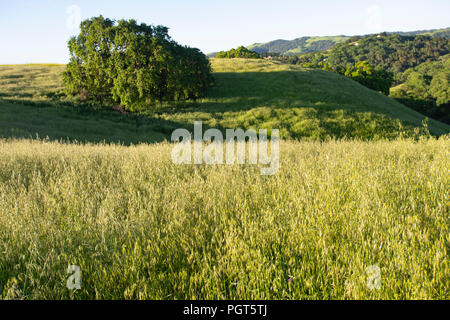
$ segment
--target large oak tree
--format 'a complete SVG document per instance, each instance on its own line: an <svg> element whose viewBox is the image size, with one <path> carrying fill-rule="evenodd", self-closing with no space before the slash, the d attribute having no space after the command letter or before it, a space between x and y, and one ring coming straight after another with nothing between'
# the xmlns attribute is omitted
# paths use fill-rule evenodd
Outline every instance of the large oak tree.
<svg viewBox="0 0 450 320"><path fill-rule="evenodd" d="M115 21L100 16L81 22L79 35L71 38L68 44L71 58L63 77L65 86L68 93L74 95L79 94L83 98L102 104L109 105L117 102L128 110L134 110L151 107L157 102L190 99L195 99L206 95L207 91L213 80L209 61L204 54L197 49L181 46L171 39L168 33L168 28L161 26L152 26L144 24L137 24L135 20L125 20Z"/></svg>

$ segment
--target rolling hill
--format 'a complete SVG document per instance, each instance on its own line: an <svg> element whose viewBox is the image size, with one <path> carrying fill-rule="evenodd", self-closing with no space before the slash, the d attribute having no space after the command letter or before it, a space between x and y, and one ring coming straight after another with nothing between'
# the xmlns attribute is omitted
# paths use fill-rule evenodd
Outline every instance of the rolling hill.
<svg viewBox="0 0 450 320"><path fill-rule="evenodd" d="M450 38L450 28L446 28L444 29L440 29L424 30L409 32L392 32L390 33L408 36L417 35L429 35L435 37L441 37Z"/></svg>
<svg viewBox="0 0 450 320"><path fill-rule="evenodd" d="M344 42L351 38L350 36L339 35L341 36L311 37L302 37L292 40L284 40L280 39L264 43L256 43L249 46L247 48L261 54L267 52L278 53L288 55L309 53L313 52L329 50L336 44ZM406 36L419 35L428 35L436 37L443 37L450 38L450 28L444 29L426 30L406 32L388 32L388 34L397 34Z"/></svg>
<svg viewBox="0 0 450 320"><path fill-rule="evenodd" d="M358 141L362 139L394 138L420 127L423 116L390 99L337 74L262 60L212 59L216 84L207 99L175 105L166 105L148 113L126 114L109 110L94 110L64 96L61 84L62 65L34 65L0 66L0 299L148 300L224 299L228 300L385 299L449 299L448 281L450 274L447 256L449 239L448 184L450 139L396 139L392 141ZM191 126L199 118L208 126L220 128L279 128L284 138L306 139L359 138L354 140L306 141L280 141L280 171L274 176L261 176L259 165L175 165L171 158L173 144L167 142L126 146L102 141L128 144L167 140L174 128ZM77 265L82 274L80 290L67 290L67 267ZM367 280L371 266L377 266L383 274L381 290L369 290ZM429 129L436 134L449 133L449 126L430 120ZM94 143L69 143L39 139L15 139L38 135L42 138L75 140Z"/></svg>
<svg viewBox="0 0 450 320"><path fill-rule="evenodd" d="M350 37L342 36L337 36L333 37L303 37L292 40L284 40L280 39L266 43L258 43L248 46L248 49L252 50L261 54L267 52L285 54L300 54L320 51L329 50L337 43L345 42Z"/></svg>
<svg viewBox="0 0 450 320"><path fill-rule="evenodd" d="M171 133L178 127L191 129L195 120L203 120L204 126L222 129L239 127L244 129L279 128L283 139L321 140L332 138L347 138L370 139L394 138L404 133L411 133L421 127L424 116L387 97L382 95L338 74L283 64L275 61L235 59L211 59L216 83L207 98L173 105L161 106L154 110L137 114L126 114L104 109L93 110L71 100L64 96L61 80L62 65L32 65L0 66L0 137L48 137L52 139L64 139L95 142L100 141L130 143L163 141L170 138ZM429 130L436 135L450 133L450 126L430 119Z"/></svg>

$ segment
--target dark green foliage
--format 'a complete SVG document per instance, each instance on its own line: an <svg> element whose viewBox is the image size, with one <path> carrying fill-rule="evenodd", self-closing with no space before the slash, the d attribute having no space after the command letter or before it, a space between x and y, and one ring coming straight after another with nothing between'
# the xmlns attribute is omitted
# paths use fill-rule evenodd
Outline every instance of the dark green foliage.
<svg viewBox="0 0 450 320"><path fill-rule="evenodd" d="M352 36L354 37L350 37L345 43L350 44L348 43L353 43L360 40L361 38L361 36Z"/></svg>
<svg viewBox="0 0 450 320"><path fill-rule="evenodd" d="M389 72L382 69L372 67L367 61L361 61L356 64L347 68L345 75L346 76L362 84L367 87L377 91L381 92L386 95L389 95L390 88L393 82L393 74Z"/></svg>
<svg viewBox="0 0 450 320"><path fill-rule="evenodd" d="M394 74L381 68L376 68L374 67L366 61L359 62L353 65L349 65L345 68L339 65L331 65L328 61L328 57L324 54L320 52L299 56L298 64L311 68L319 68L323 70L338 73L346 76L369 88L389 96L390 89L394 81Z"/></svg>
<svg viewBox="0 0 450 320"><path fill-rule="evenodd" d="M424 63L414 68L409 69L397 76L397 81L402 84L392 89L391 95L403 103L420 112L426 115L449 123L450 117L450 54L442 57L437 61Z"/></svg>
<svg viewBox="0 0 450 320"><path fill-rule="evenodd" d="M256 52L249 50L243 46L241 46L236 49L232 49L228 51L222 51L217 54L216 58L252 58L256 59L261 58L259 54Z"/></svg>
<svg viewBox="0 0 450 320"><path fill-rule="evenodd" d="M391 35L379 35L366 37L354 42L338 44L332 49L328 55L328 63L333 66L341 66L346 68L350 65L363 61L367 61L372 65L396 73L402 72L408 69L416 66L424 62L437 60L440 56L450 53L450 40L445 38L426 36L402 36L393 34Z"/></svg>
<svg viewBox="0 0 450 320"><path fill-rule="evenodd" d="M320 68L319 64L322 62L326 62L327 60L328 54L325 52L313 52L315 53L310 53L299 56L298 55L298 60L297 64L310 68Z"/></svg>
<svg viewBox="0 0 450 320"><path fill-rule="evenodd" d="M336 45L331 51L326 51L311 53L299 56L297 63L303 66L313 68L319 68L323 70L336 72L347 76L374 90L389 94L389 88L393 83L393 74L397 83L405 82L408 77L408 90L413 90L415 94L401 94L399 98L410 98L414 95L417 99L424 100L434 99L439 105L448 104L450 97L448 86L448 73L443 72L443 66L436 67L439 71L439 77L437 70L433 71L434 76L425 70L421 73L410 69L426 61L437 61L442 55L450 52L450 39L426 36L402 36L394 34L388 35L384 33L379 35L362 38L358 37L351 38L345 43ZM418 102L414 102L414 110L421 110L416 107ZM428 109L429 102L424 107ZM400 72L407 70L404 74Z"/></svg>
<svg viewBox="0 0 450 320"><path fill-rule="evenodd" d="M208 59L197 49L181 46L171 39L168 33L168 28L161 26L154 27L144 24L138 25L135 20L121 20L117 22L100 16L82 22L80 27L81 31L77 37L72 37L69 42L69 47L71 58L63 77L66 90L69 94L75 95L79 94L82 99L88 100L104 105L120 104L128 110L135 110L145 108L153 105L157 102L190 99L195 99L206 95L208 87L212 81L210 65Z"/></svg>
<svg viewBox="0 0 450 320"><path fill-rule="evenodd" d="M72 37L68 43L71 58L63 77L65 86L68 93L73 94L79 94L84 99L88 99L102 103L106 100L110 98L113 85L113 80L109 75L109 70L111 67L111 41L114 36L113 29L114 21L101 17L83 21L80 26L81 31L78 37Z"/></svg>

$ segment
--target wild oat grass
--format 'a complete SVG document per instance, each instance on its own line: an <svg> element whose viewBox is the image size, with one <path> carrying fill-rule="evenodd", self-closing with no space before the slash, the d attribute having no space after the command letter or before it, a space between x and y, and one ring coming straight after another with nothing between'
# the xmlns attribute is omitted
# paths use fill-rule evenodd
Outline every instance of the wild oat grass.
<svg viewBox="0 0 450 320"><path fill-rule="evenodd" d="M404 140L369 142L348 141L312 142L281 142L281 171L275 176L260 176L258 166L241 166L173 165L170 156L172 145L167 143L134 146L61 144L47 141L13 140L0 142L0 291L3 298L44 299L404 299L450 299L450 268L448 256L450 247L449 174L450 139L442 138L418 141ZM81 290L73 292L66 288L68 265L79 265L82 272ZM381 268L381 290L368 290L366 269L373 264Z"/></svg>
<svg viewBox="0 0 450 320"><path fill-rule="evenodd" d="M60 75L65 66L42 65L0 66L0 137L7 138L0 141L0 297L26 299L450 299L450 269L448 255L450 248L449 137L409 140L396 137L418 133L424 117L390 99L339 75L259 60L212 60L217 84L206 99L174 106L170 105L133 115L121 115L108 111L87 109L63 95ZM206 128L280 129L282 138L322 140L328 142L281 142L281 169L275 176L261 176L258 166L173 165L170 155L173 145L166 142L126 146L119 144L89 144L101 141L129 144L167 140L174 129L182 127L192 129L193 120L202 120ZM68 265L79 265L82 273L81 290L71 291L66 286ZM373 265L381 269L381 290L369 290L367 268ZM449 133L450 126L430 120L428 129L437 136ZM50 138L46 140L20 140L37 136ZM84 143L61 143L66 140Z"/></svg>

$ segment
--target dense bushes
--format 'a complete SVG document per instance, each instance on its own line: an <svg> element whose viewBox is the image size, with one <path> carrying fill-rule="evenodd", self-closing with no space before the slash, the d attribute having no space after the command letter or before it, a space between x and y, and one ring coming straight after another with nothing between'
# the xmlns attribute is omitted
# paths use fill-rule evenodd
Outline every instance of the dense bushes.
<svg viewBox="0 0 450 320"><path fill-rule="evenodd" d="M353 66L349 66L344 75L362 84L367 87L382 93L389 96L390 88L393 82L393 74L389 72L379 68L375 68L366 61L361 61Z"/></svg>
<svg viewBox="0 0 450 320"><path fill-rule="evenodd" d="M363 38L357 37L350 38L347 42L337 44L329 51L316 52L302 55L298 57L297 63L309 67L317 67L320 62L325 61L334 69L341 68L345 69L350 66L362 61L366 61L371 65L397 74L414 67L424 62L435 61L443 55L450 53L450 39L436 37L434 38L427 36L402 36L393 34L391 35L381 34L383 35L369 36Z"/></svg>
<svg viewBox="0 0 450 320"><path fill-rule="evenodd" d="M406 84L411 94L419 98L427 99L431 98L435 99L438 105L441 105L450 103L450 88L449 84L450 72L450 55L442 56L438 61L423 63L415 68L409 69L400 75L398 76L398 80Z"/></svg>
<svg viewBox="0 0 450 320"><path fill-rule="evenodd" d="M319 68L323 70L338 73L350 78L371 89L382 93L389 96L390 89L394 81L394 77L393 73L378 67L377 68L373 66L366 61L361 61L355 64L350 64L345 68L341 66L335 66L328 63L326 58L320 53L315 53L308 56L306 60L304 56L300 58L298 63L306 67L315 68Z"/></svg>
<svg viewBox="0 0 450 320"><path fill-rule="evenodd" d="M437 60L440 56L450 53L450 39L426 36L402 36L394 34L390 35L381 35L365 37L354 42L337 44L328 55L328 63L334 66L339 66L346 67L350 64L354 64L361 61L367 61L372 65L397 73L402 72L408 69L416 66L424 62Z"/></svg>
<svg viewBox="0 0 450 320"><path fill-rule="evenodd" d="M249 50L246 48L242 46L241 46L236 49L232 49L228 51L222 51L217 54L216 58L253 58L257 59L261 56L256 52Z"/></svg>
<svg viewBox="0 0 450 320"><path fill-rule="evenodd" d="M450 54L442 57L437 61L424 63L414 68L409 69L403 73L397 76L397 81L402 84L392 89L391 95L410 107L428 116L450 124Z"/></svg>
<svg viewBox="0 0 450 320"><path fill-rule="evenodd" d="M206 95L208 88L212 81L211 69L208 59L197 49L181 46L171 39L168 34L168 28L161 26L154 27L144 24L138 25L135 20L121 20L117 22L100 16L82 22L80 27L81 31L79 35L70 39L69 46L71 58L63 77L66 90L70 95L80 94L80 98L90 100L102 104L120 104L128 110L135 110L151 106L157 102L190 99L195 99Z"/></svg>

